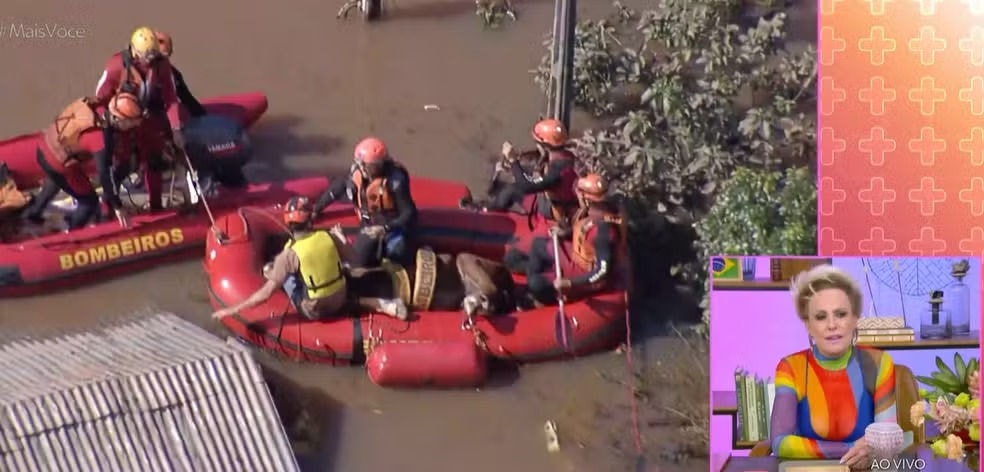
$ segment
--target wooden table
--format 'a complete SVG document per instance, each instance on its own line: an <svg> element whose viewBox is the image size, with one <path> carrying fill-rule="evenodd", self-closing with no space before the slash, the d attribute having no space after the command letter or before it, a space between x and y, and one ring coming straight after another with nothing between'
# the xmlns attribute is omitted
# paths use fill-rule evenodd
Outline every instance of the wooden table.
<svg viewBox="0 0 984 472"><path fill-rule="evenodd" d="M899 458L911 459L920 459L924 461L925 467L904 469L900 467L899 472L955 472L974 472L965 463L934 457L928 446L924 445L914 445L903 451ZM732 456L725 463L720 472L778 472L780 462L793 462L791 461L781 461L776 457L736 457ZM918 463L919 467L923 465L922 461Z"/></svg>

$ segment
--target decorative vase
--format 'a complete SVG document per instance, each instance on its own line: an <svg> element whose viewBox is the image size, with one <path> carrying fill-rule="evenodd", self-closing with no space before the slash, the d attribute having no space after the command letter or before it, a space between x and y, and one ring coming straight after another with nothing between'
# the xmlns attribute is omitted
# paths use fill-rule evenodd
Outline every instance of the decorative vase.
<svg viewBox="0 0 984 472"><path fill-rule="evenodd" d="M872 423L866 427L864 438L872 450L872 455L875 460L880 461L892 460L902 451L904 442L904 433L901 427L896 423L883 423Z"/></svg>
<svg viewBox="0 0 984 472"><path fill-rule="evenodd" d="M945 339L951 337L952 333L950 315L949 311L942 309L943 301L943 291L933 291L931 295L930 304L929 308L924 310L920 315L920 337L924 339Z"/></svg>
<svg viewBox="0 0 984 472"><path fill-rule="evenodd" d="M742 280L747 281L752 281L756 280L756 258L752 257L746 257L741 259Z"/></svg>
<svg viewBox="0 0 984 472"><path fill-rule="evenodd" d="M952 433L963 441L964 455L964 461L970 470L975 471L980 470L980 445L978 441L974 441L970 439L969 431L965 429L958 432Z"/></svg>
<svg viewBox="0 0 984 472"><path fill-rule="evenodd" d="M966 335L970 333L970 291L967 285L962 282L969 269L969 264L967 260L962 260L952 265L951 274L955 280L947 289L947 299L944 307L950 312L951 320L951 326L953 335Z"/></svg>

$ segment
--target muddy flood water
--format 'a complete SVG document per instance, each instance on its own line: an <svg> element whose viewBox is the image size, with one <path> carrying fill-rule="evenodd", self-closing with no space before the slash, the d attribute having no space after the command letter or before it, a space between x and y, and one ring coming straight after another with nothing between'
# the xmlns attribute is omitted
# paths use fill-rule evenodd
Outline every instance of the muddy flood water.
<svg viewBox="0 0 984 472"><path fill-rule="evenodd" d="M530 124L545 105L529 74L543 52L541 42L551 23L552 1L517 2L521 19L498 31L484 31L470 0L388 0L391 20L368 26L357 20L335 21L338 1L212 2L177 0L151 6L116 0L5 0L0 19L0 105L0 137L37 130L72 98L92 93L105 59L126 44L130 30L144 24L170 32L176 41L174 61L199 97L259 89L269 95L270 109L253 133L258 153L249 174L284 178L315 173L335 175L348 166L355 141L370 133L386 139L395 155L418 174L480 185L487 174L486 156L496 153L503 139L525 144ZM635 460L624 356L609 353L565 363L523 367L517 375L501 375L480 392L401 392L373 387L361 369L304 365L259 354L271 374L292 434L306 439L296 446L306 471L587 471L658 470L707 470L707 459L674 461L676 433L683 426L649 401L640 403L644 447L649 460L640 465ZM0 328L40 333L83 328L150 306L172 311L222 336L227 333L211 319L200 261L179 263L66 293L0 302ZM83 32L72 39L12 39L9 28L22 24L44 28L70 28ZM667 352L680 352L680 339L651 340L637 363L665 362ZM557 455L546 452L543 428L545 420L557 421L563 449ZM588 1L579 6L583 16L596 16L608 11L608 1ZM647 385L642 400L660 396L665 385ZM440 111L424 111L427 104L438 105Z"/></svg>

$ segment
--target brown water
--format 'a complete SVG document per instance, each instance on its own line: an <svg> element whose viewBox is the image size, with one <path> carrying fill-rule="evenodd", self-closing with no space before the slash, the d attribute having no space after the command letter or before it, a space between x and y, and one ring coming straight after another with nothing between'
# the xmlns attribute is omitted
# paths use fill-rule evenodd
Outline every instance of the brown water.
<svg viewBox="0 0 984 472"><path fill-rule="evenodd" d="M142 23L171 32L176 42L175 60L198 97L260 89L269 95L271 108L254 133L259 162L250 174L283 177L313 173L335 173L347 167L354 143L369 132L380 136L415 173L481 185L488 171L483 156L495 153L504 138L525 144L531 122L545 105L528 72L540 60L542 35L551 27L552 1L517 2L521 19L499 31L483 31L469 0L387 2L392 20L372 25L334 19L339 2L319 0L212 2L176 0L156 5L157 16L149 16L147 6L116 0L5 0L0 17L0 102L3 106L0 136L36 130L72 98L92 93L106 57L124 46L132 28ZM625 379L624 356L604 354L566 363L524 367L517 376L502 376L482 392L394 392L372 386L361 370L298 364L260 356L271 369L305 390L328 409L313 421L324 428L321 445L303 452L307 470L368 471L602 471L633 470L632 443L627 387L608 378ZM177 264L70 292L26 299L0 301L0 327L36 331L86 328L110 317L152 306L173 311L222 335L222 327L208 319L204 278L198 261ZM651 459L673 449L672 435L679 427L649 404L641 405L646 453ZM85 29L83 39L11 39L10 26L19 24ZM551 418L558 423L563 451L557 455L546 452L542 424ZM660 470L707 470L707 461L660 464ZM579 6L585 16L607 11L609 2L591 0ZM677 340L655 342L651 358L680 347ZM635 470L656 470L654 460ZM441 111L424 111L427 104L439 105Z"/></svg>

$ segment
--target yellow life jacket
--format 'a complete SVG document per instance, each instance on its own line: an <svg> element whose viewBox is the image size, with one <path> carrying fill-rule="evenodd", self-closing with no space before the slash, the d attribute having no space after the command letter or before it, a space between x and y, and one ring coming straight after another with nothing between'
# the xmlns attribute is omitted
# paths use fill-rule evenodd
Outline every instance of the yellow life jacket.
<svg viewBox="0 0 984 472"><path fill-rule="evenodd" d="M298 240L288 241L284 248L292 249L296 254L300 263L300 276L307 290L308 299L318 299L328 297L346 288L346 281L344 277L340 255L337 246L329 233L325 231L317 231Z"/></svg>

